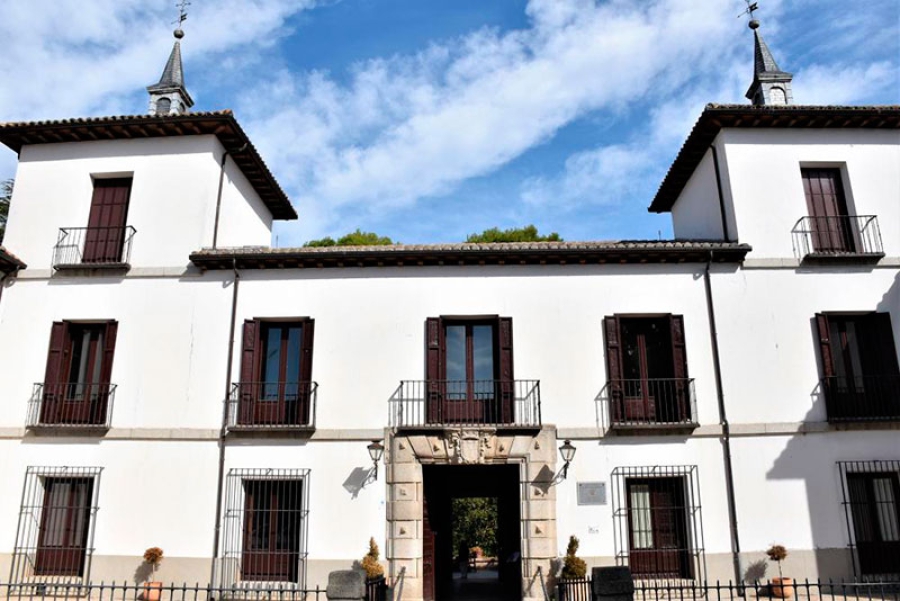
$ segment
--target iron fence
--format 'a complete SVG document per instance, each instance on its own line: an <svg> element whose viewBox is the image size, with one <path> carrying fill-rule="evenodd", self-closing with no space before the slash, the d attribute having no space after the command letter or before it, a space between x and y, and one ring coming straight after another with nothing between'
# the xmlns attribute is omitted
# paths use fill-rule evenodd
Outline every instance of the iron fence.
<svg viewBox="0 0 900 601"><path fill-rule="evenodd" d="M384 576L366 580L366 601L388 601L388 589L387 582Z"/></svg>
<svg viewBox="0 0 900 601"><path fill-rule="evenodd" d="M883 256L882 240L877 216L871 215L861 216L806 216L799 219L792 229L792 236L795 255L800 259L809 258L821 258L841 256Z"/></svg>
<svg viewBox="0 0 900 601"><path fill-rule="evenodd" d="M53 265L54 269L129 265L133 238L136 231L133 226L115 226L113 227L74 227L60 228L57 242L54 248Z"/></svg>
<svg viewBox="0 0 900 601"><path fill-rule="evenodd" d="M602 412L605 428L614 430L676 428L697 427L697 412L694 378L655 378L653 379L622 379L610 380L602 390L599 399L604 408Z"/></svg>
<svg viewBox="0 0 900 601"><path fill-rule="evenodd" d="M314 589L287 587L250 588L237 585L228 588L207 586L198 584L125 583L76 583L70 582L33 581L20 583L0 584L0 597L7 599L62 601L69 600L156 601L326 601L325 589L318 586Z"/></svg>
<svg viewBox="0 0 900 601"><path fill-rule="evenodd" d="M861 421L885 421L900 420L900 375L878 375L876 376L834 376L822 378L821 385L825 400L827 417L829 422Z"/></svg>
<svg viewBox="0 0 900 601"><path fill-rule="evenodd" d="M25 425L30 428L57 428L66 429L89 428L108 429L110 426L114 399L117 385L107 383L78 383L52 384L36 383L28 407Z"/></svg>
<svg viewBox="0 0 900 601"><path fill-rule="evenodd" d="M759 581L743 584L694 581L685 581L680 583L658 582L650 580L635 580L634 601L658 601L700 599L715 601L737 601L741 599L801 599L831 601L900 601L900 581L879 582L875 583L823 581L793 581L789 584L775 581ZM587 577L582 579L557 580L556 597L558 601L590 601L591 579Z"/></svg>
<svg viewBox="0 0 900 601"><path fill-rule="evenodd" d="M499 427L524 428L541 428L540 384L538 380L424 380L420 381L403 381L389 401L389 424L396 428L420 428L424 427L484 424Z"/></svg>
<svg viewBox="0 0 900 601"><path fill-rule="evenodd" d="M318 384L314 382L241 382L233 385L228 404L228 426L230 430L309 429L315 429L316 405Z"/></svg>

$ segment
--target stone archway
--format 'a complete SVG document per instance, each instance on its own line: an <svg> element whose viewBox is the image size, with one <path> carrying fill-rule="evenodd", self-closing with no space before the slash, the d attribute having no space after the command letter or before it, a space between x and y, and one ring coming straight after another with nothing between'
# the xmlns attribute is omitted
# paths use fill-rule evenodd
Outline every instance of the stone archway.
<svg viewBox="0 0 900 601"><path fill-rule="evenodd" d="M557 556L556 513L556 495L553 480L556 473L557 440L555 428L543 428L537 433L514 432L487 428L462 428L430 433L392 432L388 434L385 454L387 497L387 546L386 553L391 578L397 583L395 593L399 601L423 601L423 512L424 488L423 465L518 465L520 491L522 600L537 601L544 598L544 587L549 585L551 563Z"/></svg>

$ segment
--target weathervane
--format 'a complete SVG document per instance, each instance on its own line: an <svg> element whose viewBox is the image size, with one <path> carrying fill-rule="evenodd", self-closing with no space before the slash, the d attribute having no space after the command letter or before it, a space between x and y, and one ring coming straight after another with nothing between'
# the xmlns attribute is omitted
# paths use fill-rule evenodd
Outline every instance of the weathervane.
<svg viewBox="0 0 900 601"><path fill-rule="evenodd" d="M738 19L742 17L746 14L750 16L749 28L753 29L757 29L759 26L759 21L755 18L754 13L758 8L758 2L753 0L745 0L748 8L738 15Z"/></svg>
<svg viewBox="0 0 900 601"><path fill-rule="evenodd" d="M172 23L177 24L179 29L188 16L186 11L187 7L191 5L191 2L187 0L181 0L175 5L179 10L179 16L177 20Z"/></svg>

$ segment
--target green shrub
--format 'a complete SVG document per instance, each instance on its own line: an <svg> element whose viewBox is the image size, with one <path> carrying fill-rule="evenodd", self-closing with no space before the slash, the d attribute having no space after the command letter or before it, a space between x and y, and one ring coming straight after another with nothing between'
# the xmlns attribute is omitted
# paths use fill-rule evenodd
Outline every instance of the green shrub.
<svg viewBox="0 0 900 601"><path fill-rule="evenodd" d="M587 567L585 562L576 555L579 545L579 539L572 534L569 540L562 570L561 578L585 578L587 571Z"/></svg>

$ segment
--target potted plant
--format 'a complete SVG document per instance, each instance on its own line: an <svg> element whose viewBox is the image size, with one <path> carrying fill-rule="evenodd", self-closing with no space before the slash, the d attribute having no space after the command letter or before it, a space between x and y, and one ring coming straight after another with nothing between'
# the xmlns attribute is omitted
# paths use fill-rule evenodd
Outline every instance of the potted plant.
<svg viewBox="0 0 900 601"><path fill-rule="evenodd" d="M793 579L783 577L781 562L787 557L788 553L784 546L780 545L773 545L765 552L769 559L776 562L778 566L779 576L772 579L771 586L771 591L774 596L781 598L792 598L794 592Z"/></svg>
<svg viewBox="0 0 900 601"><path fill-rule="evenodd" d="M384 574L384 569L379 560L380 552L373 536L369 542L369 551L363 558L360 563L361 567L365 570L368 581L378 580L382 578Z"/></svg>
<svg viewBox="0 0 900 601"><path fill-rule="evenodd" d="M561 586L558 587L561 601L565 601L567 596L567 590L566 581L572 579L581 579L585 578L587 571L587 567L585 561L577 556L579 544L579 540L576 536L572 535L569 540L560 576Z"/></svg>
<svg viewBox="0 0 900 601"><path fill-rule="evenodd" d="M142 597L143 601L160 601L163 583L152 579L155 575L159 566L163 559L163 550L158 547L151 547L146 550L143 555L144 562L151 566L151 579L145 582Z"/></svg>

